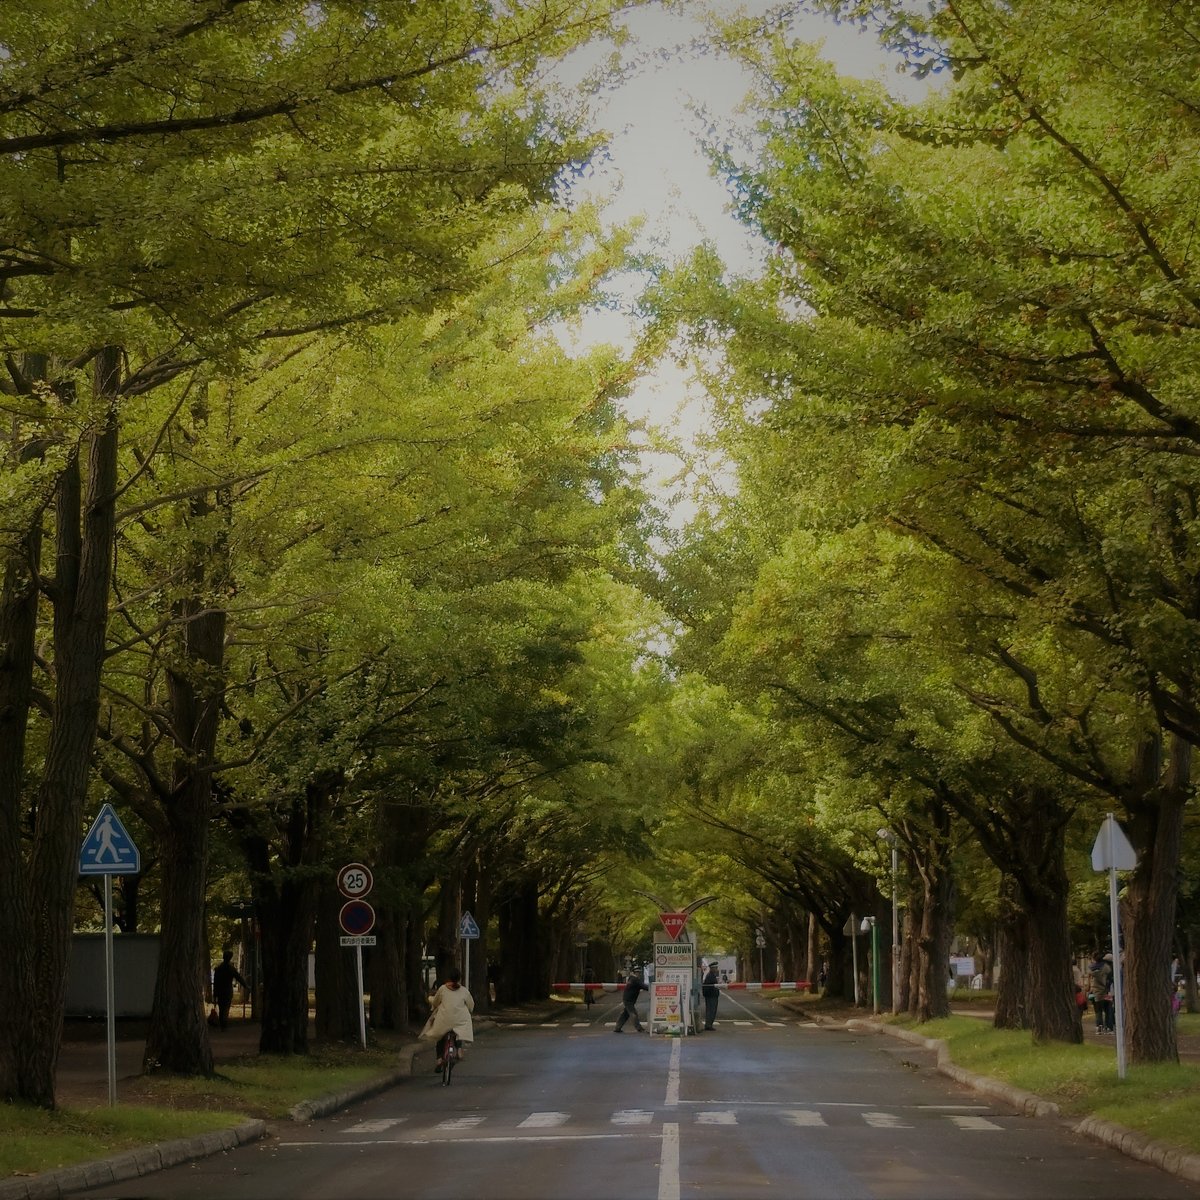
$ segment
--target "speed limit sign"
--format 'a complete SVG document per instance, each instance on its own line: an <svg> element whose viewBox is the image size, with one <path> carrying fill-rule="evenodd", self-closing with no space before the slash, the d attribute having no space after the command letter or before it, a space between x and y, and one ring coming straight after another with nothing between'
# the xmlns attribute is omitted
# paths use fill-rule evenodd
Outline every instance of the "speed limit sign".
<svg viewBox="0 0 1200 1200"><path fill-rule="evenodd" d="M337 878L337 887L342 894L351 899L360 899L369 893L373 886L373 876L369 867L360 863L351 863L344 866L339 870Z"/></svg>

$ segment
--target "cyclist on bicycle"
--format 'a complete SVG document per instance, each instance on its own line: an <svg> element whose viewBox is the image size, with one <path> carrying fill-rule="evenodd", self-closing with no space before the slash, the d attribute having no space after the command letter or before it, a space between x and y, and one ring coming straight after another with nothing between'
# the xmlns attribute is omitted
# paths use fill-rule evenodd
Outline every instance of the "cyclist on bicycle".
<svg viewBox="0 0 1200 1200"><path fill-rule="evenodd" d="M473 1023L471 1014L475 1005L470 992L461 983L461 972L456 968L451 968L447 973L446 982L441 985L433 996L430 1018L422 1032L422 1036L436 1038L437 1064L435 1070L442 1070L446 1035L452 1030L458 1037L460 1044L473 1043Z"/></svg>

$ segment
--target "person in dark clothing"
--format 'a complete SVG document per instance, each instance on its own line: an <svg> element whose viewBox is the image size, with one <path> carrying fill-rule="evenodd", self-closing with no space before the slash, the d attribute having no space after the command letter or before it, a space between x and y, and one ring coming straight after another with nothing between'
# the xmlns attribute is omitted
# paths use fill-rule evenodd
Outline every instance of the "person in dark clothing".
<svg viewBox="0 0 1200 1200"><path fill-rule="evenodd" d="M716 962L710 962L702 983L702 992L705 1007L704 1030L709 1031L713 1030L717 1010L719 994L719 978Z"/></svg>
<svg viewBox="0 0 1200 1200"><path fill-rule="evenodd" d="M1115 1005L1112 991L1114 975L1112 953L1101 956L1098 951L1089 969L1089 979L1090 993L1093 1001L1096 1020L1096 1033L1101 1034L1115 1032Z"/></svg>
<svg viewBox="0 0 1200 1200"><path fill-rule="evenodd" d="M596 982L594 969L590 965L585 968L583 975L583 997L585 1005L585 1010L589 1010L595 999L595 984Z"/></svg>
<svg viewBox="0 0 1200 1200"><path fill-rule="evenodd" d="M641 991L648 990L646 985L639 976L631 972L622 994L623 1010L617 1021L614 1032L620 1033L627 1020L632 1019L638 1032L642 1032L643 1028L636 1007L637 1001Z"/></svg>
<svg viewBox="0 0 1200 1200"><path fill-rule="evenodd" d="M249 990L246 982L232 963L232 950L224 950L223 961L214 968L212 985L213 999L217 1007L219 1028L224 1031L227 1027L229 1011L232 1003L234 982L239 983L244 989Z"/></svg>

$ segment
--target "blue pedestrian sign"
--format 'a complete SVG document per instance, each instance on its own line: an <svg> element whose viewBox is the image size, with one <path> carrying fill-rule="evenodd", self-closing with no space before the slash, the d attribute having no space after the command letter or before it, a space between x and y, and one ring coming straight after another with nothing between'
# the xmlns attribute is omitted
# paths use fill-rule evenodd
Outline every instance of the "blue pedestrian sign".
<svg viewBox="0 0 1200 1200"><path fill-rule="evenodd" d="M110 804L105 803L81 846L79 868L79 875L131 875L140 873L140 853Z"/></svg>
<svg viewBox="0 0 1200 1200"><path fill-rule="evenodd" d="M475 919L471 913L468 911L463 913L460 923L460 938L467 939L476 939L480 937L480 929Z"/></svg>

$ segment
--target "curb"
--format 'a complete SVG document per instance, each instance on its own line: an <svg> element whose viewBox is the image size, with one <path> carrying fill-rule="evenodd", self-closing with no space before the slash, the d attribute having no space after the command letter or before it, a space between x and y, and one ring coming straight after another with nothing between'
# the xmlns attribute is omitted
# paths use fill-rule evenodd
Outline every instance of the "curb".
<svg viewBox="0 0 1200 1200"><path fill-rule="evenodd" d="M266 1121L250 1120L231 1128L142 1147L103 1159L42 1173L26 1178L12 1178L0 1183L0 1200L54 1200L81 1189L109 1185L150 1174L177 1164L231 1150L239 1146L262 1138L267 1132Z"/></svg>
<svg viewBox="0 0 1200 1200"><path fill-rule="evenodd" d="M871 1020L850 1018L843 1027L852 1031L885 1034L935 1052L937 1056L936 1070L973 1090L1001 1099L1026 1115L1062 1117L1057 1104L992 1078L975 1074L955 1065L950 1058L946 1042L941 1039L927 1038L911 1030L896 1028ZM1095 1116L1088 1116L1070 1126L1072 1131L1190 1182L1200 1183L1200 1155L1151 1138L1122 1126Z"/></svg>

